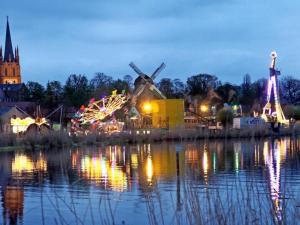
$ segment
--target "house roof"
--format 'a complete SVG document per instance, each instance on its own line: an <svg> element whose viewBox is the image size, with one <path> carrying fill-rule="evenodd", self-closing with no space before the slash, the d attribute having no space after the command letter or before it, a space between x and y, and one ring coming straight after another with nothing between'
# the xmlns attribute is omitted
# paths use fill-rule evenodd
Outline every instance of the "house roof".
<svg viewBox="0 0 300 225"><path fill-rule="evenodd" d="M22 87L23 89L25 85L22 83L20 84L0 84L0 89L4 91L18 91L22 89Z"/></svg>
<svg viewBox="0 0 300 225"><path fill-rule="evenodd" d="M0 107L0 116L1 116L6 113L10 111L13 107L8 107L4 106L6 107Z"/></svg>
<svg viewBox="0 0 300 225"><path fill-rule="evenodd" d="M11 107L1 106L0 109L0 117L2 122L7 123L8 123L13 116L14 116L18 117L23 118L27 117L27 115L21 111L16 107Z"/></svg>

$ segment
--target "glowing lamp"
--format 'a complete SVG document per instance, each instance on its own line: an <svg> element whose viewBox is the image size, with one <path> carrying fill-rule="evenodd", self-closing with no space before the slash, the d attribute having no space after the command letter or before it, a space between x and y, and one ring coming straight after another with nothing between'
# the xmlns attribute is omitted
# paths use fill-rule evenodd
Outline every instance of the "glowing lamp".
<svg viewBox="0 0 300 225"><path fill-rule="evenodd" d="M144 112L148 114L152 112L152 107L151 103L147 102L143 104L143 108L142 106Z"/></svg>
<svg viewBox="0 0 300 225"><path fill-rule="evenodd" d="M208 110L208 106L204 105L201 105L200 108L201 112L207 112Z"/></svg>

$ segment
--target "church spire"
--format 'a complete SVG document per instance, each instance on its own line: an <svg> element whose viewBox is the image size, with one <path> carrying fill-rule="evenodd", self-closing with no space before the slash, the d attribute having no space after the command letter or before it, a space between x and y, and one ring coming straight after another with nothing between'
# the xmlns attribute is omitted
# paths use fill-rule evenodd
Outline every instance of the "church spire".
<svg viewBox="0 0 300 225"><path fill-rule="evenodd" d="M3 59L2 52L2 46L0 46L0 63L1 63Z"/></svg>
<svg viewBox="0 0 300 225"><path fill-rule="evenodd" d="M4 61L6 62L10 61L14 61L14 54L12 44L10 32L9 22L8 20L8 16L7 18L6 35L5 46L4 57Z"/></svg>

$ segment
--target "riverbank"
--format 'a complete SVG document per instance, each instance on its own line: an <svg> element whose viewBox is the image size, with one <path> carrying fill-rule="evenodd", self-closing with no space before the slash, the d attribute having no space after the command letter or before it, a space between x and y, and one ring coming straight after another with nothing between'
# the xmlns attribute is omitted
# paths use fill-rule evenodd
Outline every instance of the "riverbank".
<svg viewBox="0 0 300 225"><path fill-rule="evenodd" d="M235 139L244 138L258 138L288 136L296 136L300 135L300 125L287 128L282 128L278 134L274 132L266 126L262 126L240 129L235 129L229 128L221 130L197 129L150 129L130 130L119 133L105 134L91 133L87 135L69 135L67 132L51 131L44 133L20 135L10 134L0 134L0 147L1 151L9 151L18 148L34 149L43 148L47 149L91 145L120 144L145 143L169 141L191 141L203 139L228 139L237 138Z"/></svg>

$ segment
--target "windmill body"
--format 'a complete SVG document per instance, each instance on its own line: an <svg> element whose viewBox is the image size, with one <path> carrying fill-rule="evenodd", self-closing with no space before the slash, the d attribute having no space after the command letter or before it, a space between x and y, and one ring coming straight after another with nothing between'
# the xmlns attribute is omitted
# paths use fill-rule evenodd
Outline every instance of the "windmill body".
<svg viewBox="0 0 300 225"><path fill-rule="evenodd" d="M160 99L166 99L166 97L155 85L154 80L158 75L165 67L165 64L163 63L151 74L153 75L146 75L148 74L142 72L132 61L129 65L138 75L138 76L134 83L135 88L132 96L131 97L131 107L135 110L131 110L137 112L136 106L140 104L137 103L142 99L146 99L149 100L154 97Z"/></svg>
<svg viewBox="0 0 300 225"><path fill-rule="evenodd" d="M136 98L140 96L146 89L151 91L151 92L157 96L162 99L166 99L166 98L162 92L155 86L154 81L154 80L161 71L165 68L165 64L163 63L155 70L151 76L148 75L144 73L132 62L128 65L140 76L134 81L135 88L133 96L134 97Z"/></svg>

